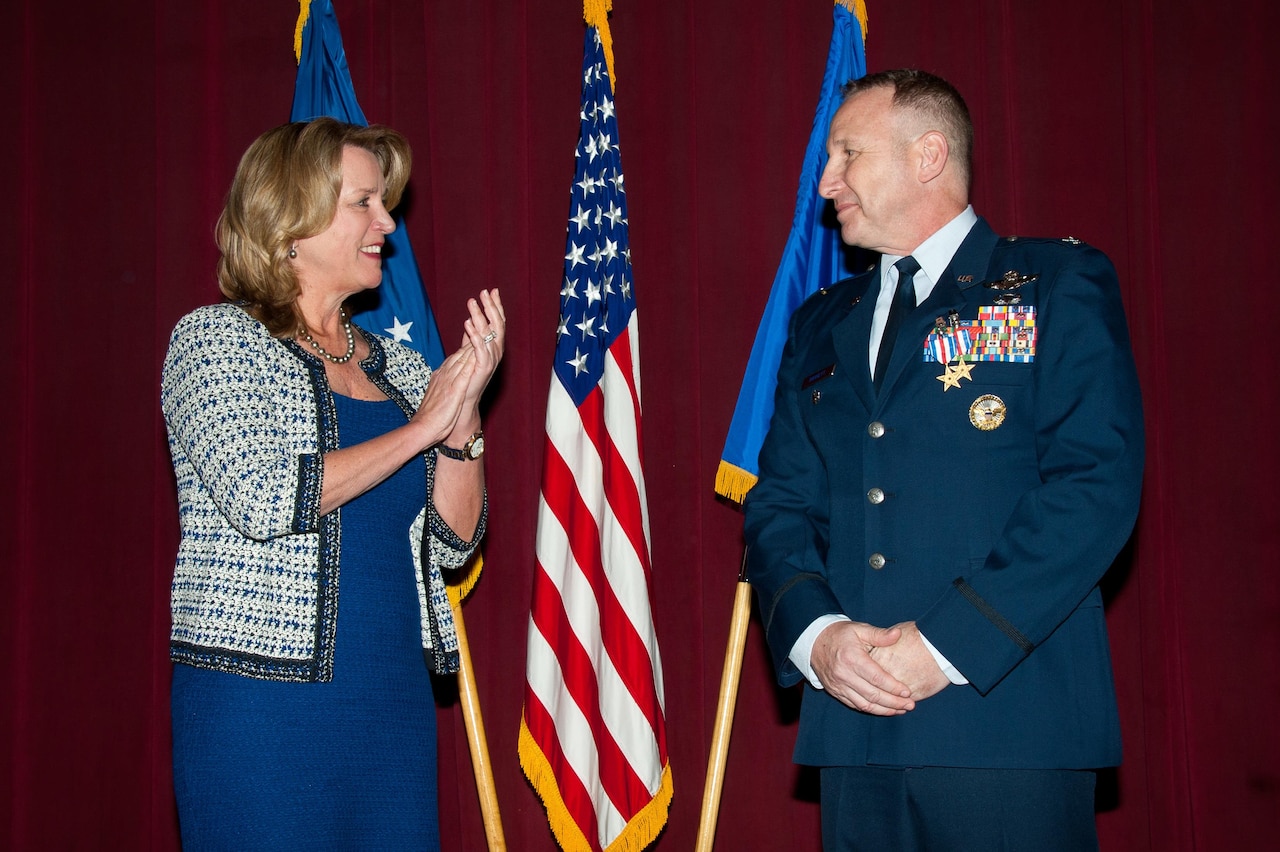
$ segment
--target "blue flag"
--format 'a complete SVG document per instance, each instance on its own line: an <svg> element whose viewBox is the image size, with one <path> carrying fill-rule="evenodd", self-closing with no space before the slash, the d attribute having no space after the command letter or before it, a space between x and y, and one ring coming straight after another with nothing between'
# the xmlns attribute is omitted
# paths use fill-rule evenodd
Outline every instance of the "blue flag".
<svg viewBox="0 0 1280 852"><path fill-rule="evenodd" d="M444 361L445 354L435 319L428 302L409 238L401 217L393 215L397 229L387 236L383 251L383 276L381 284L376 290L360 294L353 298L353 321L371 332L385 335L418 351L433 369ZM336 17L331 0L301 0L301 10L295 42L299 63L291 121L303 121L322 116L329 116L350 124L369 125L356 99ZM456 605L469 594L478 580L484 561L478 552L459 583L450 583L447 588L452 602Z"/></svg>
<svg viewBox="0 0 1280 852"><path fill-rule="evenodd" d="M353 315L352 319L364 329L390 337L419 351L433 368L444 360L444 351L434 316L427 301L422 281L408 235L399 216L395 216L396 230L387 237L383 255L383 280L378 290L357 297L353 305L360 307ZM351 124L368 125L356 98L336 17L331 0L302 0L301 49L291 120L302 121L321 116L329 116Z"/></svg>
<svg viewBox="0 0 1280 852"><path fill-rule="evenodd" d="M818 194L818 184L827 161L826 142L830 122L841 101L841 88L847 81L865 76L866 66L864 48L865 6L858 0L858 15L847 7L848 0L835 0L834 27L819 102L803 164L792 227L753 346L716 477L715 491L740 504L758 479L758 456L773 413L777 371L787 337L789 319L796 308L814 292L852 274L851 255L841 241L838 224L824 222L827 204Z"/></svg>

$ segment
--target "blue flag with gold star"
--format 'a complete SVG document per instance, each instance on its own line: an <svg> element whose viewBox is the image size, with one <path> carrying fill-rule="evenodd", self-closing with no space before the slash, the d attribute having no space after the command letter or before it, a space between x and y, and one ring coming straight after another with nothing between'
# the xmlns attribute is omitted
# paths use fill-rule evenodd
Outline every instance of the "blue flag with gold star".
<svg viewBox="0 0 1280 852"><path fill-rule="evenodd" d="M433 368L444 360L444 350L435 319L427 299L415 257L401 217L393 214L397 229L388 236L383 251L383 278L379 289L355 298L353 320L363 328L394 339L419 351ZM299 24L301 39L299 65L291 116L291 121L302 121L321 116L329 116L351 124L368 125L356 98L336 17L331 0L303 0Z"/></svg>

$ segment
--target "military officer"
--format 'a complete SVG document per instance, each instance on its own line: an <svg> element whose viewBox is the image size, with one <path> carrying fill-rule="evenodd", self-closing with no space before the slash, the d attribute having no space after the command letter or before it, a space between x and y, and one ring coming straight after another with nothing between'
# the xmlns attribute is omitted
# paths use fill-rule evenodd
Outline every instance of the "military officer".
<svg viewBox="0 0 1280 852"><path fill-rule="evenodd" d="M1115 270L1104 254L1075 240L1000 238L968 205L973 127L963 99L948 82L922 71L876 73L850 84L830 127L821 194L832 201L844 241L882 254L876 267L810 297L794 314L779 374L775 412L760 457L760 479L745 502L749 569L780 683L807 681L795 754L797 762L819 767L825 849L1095 849L1094 770L1120 761L1120 739L1099 581L1130 535L1137 512L1143 461L1142 409Z"/></svg>

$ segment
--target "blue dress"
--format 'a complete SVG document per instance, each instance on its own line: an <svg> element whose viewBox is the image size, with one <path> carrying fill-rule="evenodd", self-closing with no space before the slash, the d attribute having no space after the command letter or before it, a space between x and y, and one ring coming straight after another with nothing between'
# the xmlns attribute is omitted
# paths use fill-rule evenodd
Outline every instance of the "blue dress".
<svg viewBox="0 0 1280 852"><path fill-rule="evenodd" d="M185 850L375 849L438 850L435 704L421 645L418 596L407 531L424 502L425 465L417 457L379 485L342 507L338 616L333 679L330 683L285 683L250 678L178 664L174 667L172 706L175 787ZM405 416L393 401L368 402L335 395L342 446L351 446L405 424Z"/></svg>

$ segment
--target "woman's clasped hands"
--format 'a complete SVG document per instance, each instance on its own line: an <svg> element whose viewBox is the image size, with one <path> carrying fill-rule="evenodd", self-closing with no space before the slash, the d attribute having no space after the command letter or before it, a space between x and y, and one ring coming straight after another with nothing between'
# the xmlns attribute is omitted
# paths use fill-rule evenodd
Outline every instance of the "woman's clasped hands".
<svg viewBox="0 0 1280 852"><path fill-rule="evenodd" d="M464 333L459 348L448 356L438 368L433 371L427 391L411 422L422 428L426 448L442 442L454 444L464 441L479 425L479 402L504 354L506 339L506 318L497 288L483 291L467 302L469 316L464 322Z"/></svg>

